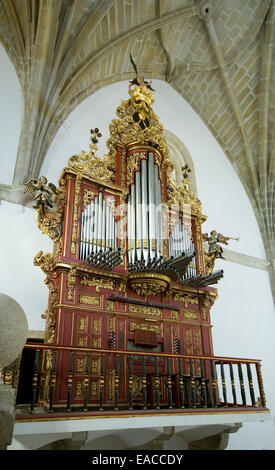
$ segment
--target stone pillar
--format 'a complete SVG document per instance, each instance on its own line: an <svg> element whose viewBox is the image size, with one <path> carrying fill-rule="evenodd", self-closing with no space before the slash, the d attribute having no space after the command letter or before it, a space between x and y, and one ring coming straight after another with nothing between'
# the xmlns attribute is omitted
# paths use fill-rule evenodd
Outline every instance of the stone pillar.
<svg viewBox="0 0 275 470"><path fill-rule="evenodd" d="M22 351L27 338L28 326L27 320L24 312L18 303L10 297L4 294L0 294L0 329L1 333L0 338L0 450L5 450L12 440L14 422L15 408L14 404L15 398L15 392L11 385L5 385L1 377L1 370L13 362Z"/></svg>

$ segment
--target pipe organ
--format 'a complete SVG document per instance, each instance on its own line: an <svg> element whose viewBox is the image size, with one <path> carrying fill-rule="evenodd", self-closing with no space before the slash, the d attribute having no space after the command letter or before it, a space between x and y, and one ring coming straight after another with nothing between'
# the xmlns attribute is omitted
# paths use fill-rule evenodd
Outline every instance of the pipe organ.
<svg viewBox="0 0 275 470"><path fill-rule="evenodd" d="M81 215L81 225L80 246L79 259L97 265L102 264L110 269L121 263L120 250L117 246L117 223L115 219L114 209L111 204L110 199L103 196L102 191L100 191L98 195L85 207L83 209Z"/></svg>
<svg viewBox="0 0 275 470"><path fill-rule="evenodd" d="M131 378L134 405L139 406L141 393L138 385L142 376L150 383L153 365L148 354L147 362L138 356L139 350L171 353L174 358L168 366L159 358L158 372L163 388L164 402L167 397L166 380L176 372L176 354L194 355L195 374L200 374L200 361L195 361L196 355L213 355L211 334L210 309L217 296L217 291L213 286L223 275L222 271L206 272L201 226L206 218L202 213L201 202L189 188L185 172L182 186L177 186L170 176L173 169L167 145L163 136L163 128L152 108L154 97L148 85L137 82L129 86L130 98L117 107L117 118L110 123L110 136L107 142L109 153L100 159L96 154L99 129L92 130L90 151L71 156L62 173L55 194L53 207L39 206L37 220L40 228L52 238L54 245L53 254L37 253L34 263L40 266L47 276L46 282L49 287L49 302L46 316L45 343L78 348L73 359L65 349L56 364L59 380L55 387L54 407L64 407L66 402L67 377L70 377L70 407L77 407L83 398L85 378L85 399L90 406L96 406L104 400L105 406L112 406L114 399L122 406L128 404L127 379ZM43 361L41 403L47 406L52 355L45 351ZM124 352L117 363L115 354L104 361L105 350ZM88 350L93 350L93 360L84 368L85 356ZM126 384L117 391L115 379L119 375ZM129 364L126 351L137 353ZM183 373L191 373L185 361ZM87 390L87 366L90 386Z"/></svg>

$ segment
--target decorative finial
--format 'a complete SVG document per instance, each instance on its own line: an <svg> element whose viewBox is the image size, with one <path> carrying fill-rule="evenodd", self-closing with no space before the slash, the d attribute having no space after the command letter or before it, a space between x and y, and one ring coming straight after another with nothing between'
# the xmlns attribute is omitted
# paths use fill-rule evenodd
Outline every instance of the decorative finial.
<svg viewBox="0 0 275 470"><path fill-rule="evenodd" d="M182 168L182 182L184 187L188 189L189 183L189 174L191 171L187 164Z"/></svg>
<svg viewBox="0 0 275 470"><path fill-rule="evenodd" d="M90 130L91 135L90 139L94 144L98 143L98 137L99 139L102 135L99 131L99 129L97 128L93 129Z"/></svg>

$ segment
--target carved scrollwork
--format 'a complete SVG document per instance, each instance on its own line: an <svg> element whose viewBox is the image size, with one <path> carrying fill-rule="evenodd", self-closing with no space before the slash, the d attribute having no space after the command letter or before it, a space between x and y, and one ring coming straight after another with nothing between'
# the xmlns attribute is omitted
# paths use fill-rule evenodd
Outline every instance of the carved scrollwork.
<svg viewBox="0 0 275 470"><path fill-rule="evenodd" d="M99 180L103 183L113 182L115 179L115 160L114 155L107 155L102 159L96 156L97 145L94 143L90 143L90 152L82 151L81 153L73 155L69 160L67 169L71 170L75 173L93 179Z"/></svg>
<svg viewBox="0 0 275 470"><path fill-rule="evenodd" d="M183 210L183 207L190 204L191 212L197 215L201 214L202 208L201 202L198 198L193 191L189 190L186 186L180 187L176 185L175 181L174 181L168 176L167 194L168 192L168 200L170 203L178 205L180 208L180 210Z"/></svg>
<svg viewBox="0 0 275 470"><path fill-rule="evenodd" d="M169 150L163 135L163 127L158 117L150 106L154 101L153 93L150 92L147 87L137 85L133 88L130 84L129 88L130 100L121 100L121 105L117 108L116 113L119 119L113 119L109 127L110 131L110 137L107 142L107 146L110 150L109 155L115 155L115 149L118 144L126 146L133 142L150 145L158 149L163 154L163 165L168 168L168 171L172 171L173 167L169 157ZM146 125L141 125L142 121ZM137 121L137 115L139 118Z"/></svg>
<svg viewBox="0 0 275 470"><path fill-rule="evenodd" d="M53 271L55 267L55 263L53 255L49 253L44 254L42 250L40 250L35 256L33 262L35 266L40 266L44 273L48 275L53 272Z"/></svg>
<svg viewBox="0 0 275 470"><path fill-rule="evenodd" d="M64 180L60 180L60 187L56 188L52 183L47 184L47 179L42 176L38 180L32 179L25 184L25 193L32 193L33 197L36 202L36 220L39 228L43 234L46 234L55 242L60 239L62 233L63 211L64 213L65 195Z"/></svg>

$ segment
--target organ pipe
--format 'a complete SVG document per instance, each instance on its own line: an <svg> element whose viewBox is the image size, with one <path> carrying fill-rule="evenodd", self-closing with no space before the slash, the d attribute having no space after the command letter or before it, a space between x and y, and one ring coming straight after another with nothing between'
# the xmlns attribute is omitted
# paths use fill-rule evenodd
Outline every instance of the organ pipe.
<svg viewBox="0 0 275 470"><path fill-rule="evenodd" d="M117 248L116 235L116 223L114 215L101 191L98 196L87 206L83 210L81 216L81 227L80 250L80 259L85 260L89 259L96 263L100 260L102 260L102 254L107 253L109 249L116 250Z"/></svg>
<svg viewBox="0 0 275 470"><path fill-rule="evenodd" d="M147 161L142 159L141 164L141 169L142 173L141 178L142 186L141 191L142 213L142 227L143 247L143 256L146 264L148 261L148 206L148 195L147 172Z"/></svg>
<svg viewBox="0 0 275 470"><path fill-rule="evenodd" d="M149 257L152 259L154 256L155 234L155 201L154 178L155 177L154 170L154 157L152 153L149 154L148 169L148 198L149 220L149 236L150 250Z"/></svg>
<svg viewBox="0 0 275 470"><path fill-rule="evenodd" d="M141 193L140 176L140 172L136 172L135 176L136 190L135 207L136 205L136 221L135 219L136 233L137 246L136 250L137 260L141 261L142 250L141 235L142 231L141 208Z"/></svg>
<svg viewBox="0 0 275 470"><path fill-rule="evenodd" d="M171 228L168 237L169 258L165 260L163 249L163 222L161 188L158 165L154 162L154 154L150 152L147 159L142 159L140 163L140 169L135 172L134 181L130 186L128 198L127 231L128 244L127 248L128 266L130 272L143 271L154 271L158 270L176 279L185 281L196 276L196 267L193 259L195 255L193 242L180 213L176 214L170 214ZM81 221L80 259L99 265L105 264L110 270L121 262L121 254L117 247L117 225L113 211L102 191L82 210Z"/></svg>

